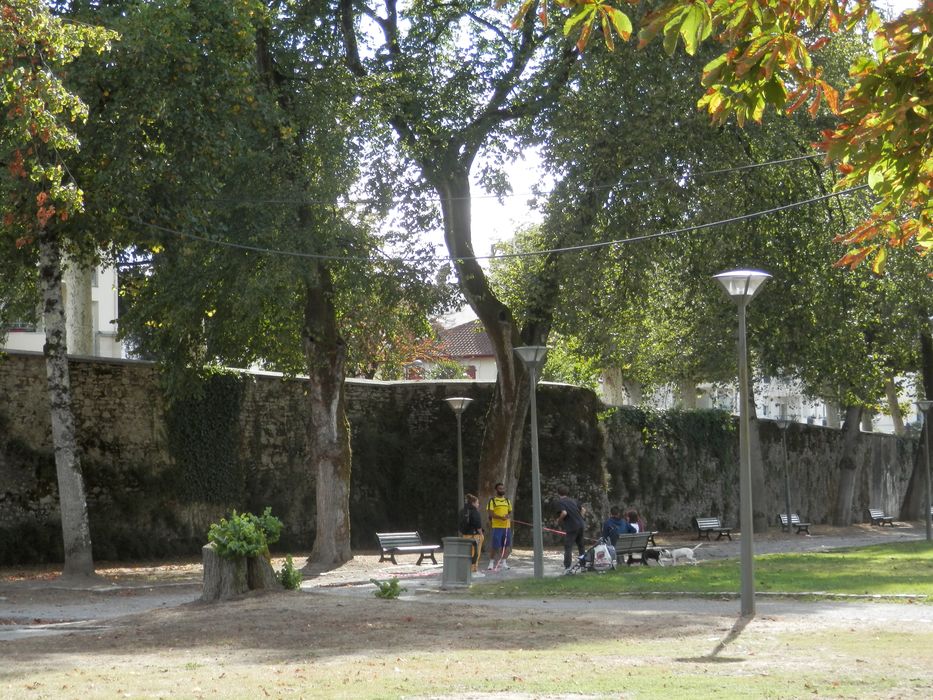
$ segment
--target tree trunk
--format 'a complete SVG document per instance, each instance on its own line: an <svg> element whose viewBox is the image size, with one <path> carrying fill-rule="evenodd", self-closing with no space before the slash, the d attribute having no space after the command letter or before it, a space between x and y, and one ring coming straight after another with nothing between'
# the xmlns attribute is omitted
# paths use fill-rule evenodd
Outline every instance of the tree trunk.
<svg viewBox="0 0 933 700"><path fill-rule="evenodd" d="M841 413L839 405L834 401L825 400L826 420L826 426L831 428L838 429L842 427L840 424L840 413Z"/></svg>
<svg viewBox="0 0 933 700"><path fill-rule="evenodd" d="M534 13L528 13L522 22L517 45L505 59L507 66L488 94L488 101L475 119L462 126L452 128L442 121L433 121L418 99L418 86L385 117L405 147L416 158L423 176L439 194L443 216L445 241L458 275L462 293L484 326L494 348L498 372L496 389L488 415L479 466L479 494L483 500L493 493L493 484L502 480L511 498L517 482L521 442L529 401L527 373L512 351L518 345L543 345L551 324L548 304L534 300L532 306L548 310L541 318L532 318L520 334L510 311L492 292L482 268L473 256L469 175L476 153L495 131L507 122L531 117L553 104L567 83L579 55L572 42L566 42L559 52L537 64L540 74L549 78L541 82L541 91L533 97L515 98L516 88L524 83L527 68L532 63L541 38ZM342 0L338 8L348 70L359 79L369 77L359 49L358 32L359 7L349 0ZM384 21L380 20L392 60L379 70L384 77L394 82L419 79L404 72L404 49L395 39L399 21L393 5ZM555 293L554 275L546 275L544 297Z"/></svg>
<svg viewBox="0 0 933 700"><path fill-rule="evenodd" d="M928 444L926 432L929 428L929 421L925 421L924 428L920 436L921 444L917 451L913 469L901 505L901 512L899 516L905 518L925 518L926 492L926 479L925 475L926 463L926 456L925 451ZM924 389L925 398L933 398L933 338L929 331L923 331L920 336L921 379Z"/></svg>
<svg viewBox="0 0 933 700"><path fill-rule="evenodd" d="M315 488L316 500L316 534L309 563L340 564L352 558L350 543L349 496L351 457L349 424L345 412L345 369L346 349L344 339L338 334L331 271L323 261L310 262L311 269L306 280L305 317L302 334L309 379L308 399L310 412L310 462L316 470Z"/></svg>
<svg viewBox="0 0 933 700"><path fill-rule="evenodd" d="M696 382L690 379L681 379L678 384L678 395L677 402L682 410L695 410L697 407L697 399Z"/></svg>
<svg viewBox="0 0 933 700"><path fill-rule="evenodd" d="M489 286L485 273L474 256L472 245L469 168L459 171L452 170L434 174L433 181L441 199L446 245L454 261L463 294L481 322L492 344L497 364L497 384L488 412L479 462L478 487L481 504L493 495L495 483L502 481L505 485L507 494L513 499L518 478L520 449L529 402L527 372L512 350L522 343L510 309L497 298Z"/></svg>
<svg viewBox="0 0 933 700"><path fill-rule="evenodd" d="M246 593L249 589L247 575L247 563L245 558L239 557L231 559L222 557L217 553L213 543L202 546L202 558L203 580L201 602L211 602L227 600Z"/></svg>
<svg viewBox="0 0 933 700"><path fill-rule="evenodd" d="M624 380L624 387L630 405L639 406L643 403L643 388L641 382L633 380Z"/></svg>
<svg viewBox="0 0 933 700"><path fill-rule="evenodd" d="M63 274L64 286L65 315L68 353L73 355L92 356L94 352L94 344L95 330L93 320L92 283L94 268L87 265L81 265L73 260L69 260Z"/></svg>
<svg viewBox="0 0 933 700"><path fill-rule="evenodd" d="M642 399L641 383L633 380L626 380L622 372L618 367L603 370L601 375L602 397L604 402L612 406L639 405Z"/></svg>
<svg viewBox="0 0 933 700"><path fill-rule="evenodd" d="M267 556L263 555L248 557L225 558L218 554L213 543L202 546L202 560L203 578L201 602L225 601L253 590L284 590Z"/></svg>
<svg viewBox="0 0 933 700"><path fill-rule="evenodd" d="M894 434L898 436L903 436L905 432L903 417L898 400L898 396L897 387L892 376L885 379L885 391L889 412L892 419Z"/></svg>
<svg viewBox="0 0 933 700"><path fill-rule="evenodd" d="M249 590L284 590L284 586L279 581L267 555L260 555L258 556L248 557L246 561L246 579Z"/></svg>
<svg viewBox="0 0 933 700"><path fill-rule="evenodd" d="M843 435L843 445L838 464L839 478L839 484L834 512L833 524L839 526L847 526L853 523L853 503L859 468L859 464L855 458L855 451L860 434L860 429L862 408L858 406L847 406L845 412L845 418L842 429Z"/></svg>
<svg viewBox="0 0 933 700"><path fill-rule="evenodd" d="M51 234L43 233L39 240L40 261L39 265L40 287L43 299L43 318L46 331L45 353L51 419L52 437L55 458L64 546L63 576L92 576L94 572L91 537L84 484L71 401L70 376L66 351L67 343L62 296L62 279L61 256L58 242Z"/></svg>

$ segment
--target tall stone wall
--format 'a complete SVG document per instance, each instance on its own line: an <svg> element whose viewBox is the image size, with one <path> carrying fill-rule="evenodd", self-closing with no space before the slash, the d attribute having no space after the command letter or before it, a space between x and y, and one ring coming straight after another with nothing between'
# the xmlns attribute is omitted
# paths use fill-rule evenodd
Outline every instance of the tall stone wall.
<svg viewBox="0 0 933 700"><path fill-rule="evenodd" d="M314 469L307 461L306 381L263 374L215 377L201 396L168 407L155 366L134 361L71 361L74 400L96 559L122 559L184 554L198 555L209 523L234 509L258 512L269 505L285 524L280 549L294 551L312 546L315 520ZM538 387L539 445L545 518L558 483L564 482L590 507L590 525L596 527L611 503L638 508L655 529L688 529L695 514L711 514L738 523L737 434L733 418L717 412L650 414L633 409L607 410L591 391L544 383ZM460 394L475 399L463 416L463 462L465 490L474 490L483 428L493 386L474 382L379 382L350 380L347 389L353 456L350 502L353 547L374 548L376 531L419 529L432 541L453 533L456 525L456 418L443 399ZM0 357L0 563L61 560L61 540L43 357L24 353ZM794 510L813 523L826 522L834 500L839 431L793 425L786 434ZM870 505L898 511L915 458L916 442L866 434L863 438L856 513ZM763 421L762 442L769 514L784 509L784 466L780 432ZM526 433L521 480L515 500L517 521L531 522L530 447ZM517 524L516 540L530 542L530 528Z"/></svg>

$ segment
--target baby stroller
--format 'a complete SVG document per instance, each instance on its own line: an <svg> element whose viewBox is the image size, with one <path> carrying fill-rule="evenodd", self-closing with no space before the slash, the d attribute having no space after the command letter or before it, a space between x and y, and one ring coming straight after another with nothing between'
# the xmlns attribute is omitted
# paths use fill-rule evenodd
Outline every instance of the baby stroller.
<svg viewBox="0 0 933 700"><path fill-rule="evenodd" d="M579 556L577 561L568 573L573 574L582 573L588 571L593 571L601 573L615 569L616 565L616 553L615 549L608 538L600 537L594 545L583 554Z"/></svg>

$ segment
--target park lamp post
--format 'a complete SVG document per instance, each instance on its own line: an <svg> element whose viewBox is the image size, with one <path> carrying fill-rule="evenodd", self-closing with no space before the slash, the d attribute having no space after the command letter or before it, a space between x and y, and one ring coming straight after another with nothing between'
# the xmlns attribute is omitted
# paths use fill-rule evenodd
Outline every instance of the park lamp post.
<svg viewBox="0 0 933 700"><path fill-rule="evenodd" d="M458 503L456 511L458 518L460 511L464 506L464 485L463 472L462 449L462 414L473 399L465 397L452 397L445 400L456 415L457 425L457 465Z"/></svg>
<svg viewBox="0 0 933 700"><path fill-rule="evenodd" d="M513 349L529 372L532 466L533 558L534 578L539 579L543 578L543 527L538 447L538 439L536 405L536 385L539 374L545 363L547 348L543 346L522 346Z"/></svg>
<svg viewBox="0 0 933 700"><path fill-rule="evenodd" d="M782 435L782 446L784 471L785 501L785 512L787 519L787 531L789 535L791 531L791 516L790 493L789 464L788 464L786 442L786 434L791 422L790 418L783 416L775 421Z"/></svg>
<svg viewBox="0 0 933 700"><path fill-rule="evenodd" d="M713 276L722 286L729 297L737 304L738 312L739 414L740 431L739 436L740 468L739 476L741 547L741 616L753 616L755 612L754 589L754 562L751 468L749 436L748 397L749 392L746 339L746 308L771 276L765 272L750 270L733 270Z"/></svg>
<svg viewBox="0 0 933 700"><path fill-rule="evenodd" d="M933 489L931 489L931 449L933 449L933 440L931 440L930 410L933 405L933 400L927 399L925 400L918 400L916 403L924 418L926 439L925 452L925 488L926 492L925 509L926 541L933 541L933 506Z"/></svg>

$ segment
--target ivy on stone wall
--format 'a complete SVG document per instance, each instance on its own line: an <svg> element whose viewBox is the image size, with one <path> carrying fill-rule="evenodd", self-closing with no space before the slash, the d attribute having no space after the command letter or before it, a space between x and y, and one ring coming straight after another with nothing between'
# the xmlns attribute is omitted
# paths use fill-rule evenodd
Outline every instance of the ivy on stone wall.
<svg viewBox="0 0 933 700"><path fill-rule="evenodd" d="M735 466L736 426L732 416L722 411L657 411L634 407L622 407L601 417L615 446L607 465L610 481L609 498L620 505L634 507L645 514L653 527L687 529L690 517L687 508L698 508L716 515L728 514L732 506L728 475Z"/></svg>
<svg viewBox="0 0 933 700"><path fill-rule="evenodd" d="M0 504L0 565L17 563L23 561L47 562L61 560L63 548L60 522L57 517L57 484L53 451L35 449L21 440L10 437L9 418L0 411Z"/></svg>
<svg viewBox="0 0 933 700"><path fill-rule="evenodd" d="M177 468L179 483L178 494L186 501L238 505L244 495L245 469L239 457L240 435L240 414L245 378L231 373L216 373L207 378L196 394L172 400L166 412L169 451Z"/></svg>

